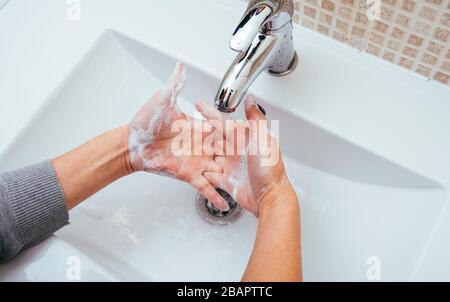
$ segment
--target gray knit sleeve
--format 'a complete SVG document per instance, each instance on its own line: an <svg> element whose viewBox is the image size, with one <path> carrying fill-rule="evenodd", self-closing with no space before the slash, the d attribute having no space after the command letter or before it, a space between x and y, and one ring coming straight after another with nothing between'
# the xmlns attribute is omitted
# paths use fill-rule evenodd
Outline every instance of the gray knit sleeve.
<svg viewBox="0 0 450 302"><path fill-rule="evenodd" d="M64 195L57 178L56 173L50 161L46 161L41 163L18 170L0 174L0 263L7 261L16 255L21 251L46 239L53 233L68 223L69 216Z"/></svg>

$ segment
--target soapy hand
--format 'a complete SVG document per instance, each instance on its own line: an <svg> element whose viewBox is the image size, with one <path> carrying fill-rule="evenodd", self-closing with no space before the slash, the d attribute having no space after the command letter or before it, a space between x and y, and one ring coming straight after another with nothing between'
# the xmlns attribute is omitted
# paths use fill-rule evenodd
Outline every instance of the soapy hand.
<svg viewBox="0 0 450 302"><path fill-rule="evenodd" d="M175 178L191 184L218 208L222 210L228 210L228 205L212 184L202 175L206 172L222 173L224 168L214 161L213 155L203 154L198 154L193 151L189 154L176 155L172 149L172 144L179 134L171 128L175 122L187 122L193 130L192 136L199 135L205 139L214 133L203 133L203 127L197 127L199 121L182 113L177 106L177 98L186 81L186 73L184 64L177 64L175 71L167 86L156 92L153 96L135 116L129 126L129 150L131 167L135 171L145 171Z"/></svg>
<svg viewBox="0 0 450 302"><path fill-rule="evenodd" d="M254 96L248 96L245 102L247 122L234 121L226 120L226 116L211 106L200 102L195 105L197 109L213 126L219 123L221 127L216 127L217 141L223 139L222 148L226 153L215 157L215 162L224 168L222 173L209 171L204 173L205 177L214 185L226 191L245 209L250 211L258 218L261 203L267 200L267 196L276 191L279 186L289 182L286 175L277 140L269 131L266 117L259 109ZM242 128L246 128L245 146L238 142L237 134ZM276 159L273 161L265 161L265 154L262 150L268 151ZM261 137L266 138L261 141Z"/></svg>

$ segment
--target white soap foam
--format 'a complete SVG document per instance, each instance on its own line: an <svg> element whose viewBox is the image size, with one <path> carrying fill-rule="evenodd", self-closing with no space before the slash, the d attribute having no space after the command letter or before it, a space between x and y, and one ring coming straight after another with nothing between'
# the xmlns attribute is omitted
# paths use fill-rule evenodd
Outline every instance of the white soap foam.
<svg viewBox="0 0 450 302"><path fill-rule="evenodd" d="M121 207L116 211L112 217L112 220L114 224L118 226L121 230L127 237L130 241L136 245L139 245L141 241L137 234L132 228L131 223L132 219L132 215L129 212L127 207Z"/></svg>
<svg viewBox="0 0 450 302"><path fill-rule="evenodd" d="M184 65L178 63L173 74L169 84L158 93L150 100L151 104L147 104L148 108L145 107L141 110L147 110L150 112L144 112L144 116L151 114L151 118L146 124L138 113L136 118L131 122L129 138L129 150L131 163L138 166L143 166L144 170L161 174L165 176L170 176L166 173L161 172L161 168L166 158L158 151L146 152L154 142L155 138L155 134L159 132L164 127L169 127L173 117L180 114L180 111L177 104L177 98L187 80L187 75Z"/></svg>

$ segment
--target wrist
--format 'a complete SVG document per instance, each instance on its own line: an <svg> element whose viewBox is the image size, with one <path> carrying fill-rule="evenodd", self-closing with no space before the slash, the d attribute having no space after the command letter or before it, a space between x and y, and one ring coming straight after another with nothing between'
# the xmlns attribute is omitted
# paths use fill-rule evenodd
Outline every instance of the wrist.
<svg viewBox="0 0 450 302"><path fill-rule="evenodd" d="M118 146L119 155L118 157L119 159L122 172L124 175L128 175L133 173L136 172L133 168L131 161L130 153L129 148L129 136L130 130L128 124L117 129L118 132L120 137L119 142L119 148Z"/></svg>
<svg viewBox="0 0 450 302"><path fill-rule="evenodd" d="M267 191L262 198L259 205L259 216L261 217L268 213L272 212L279 208L290 210L292 210L293 207L298 208L298 199L294 190L290 182L286 176L281 182L274 186L271 190Z"/></svg>
<svg viewBox="0 0 450 302"><path fill-rule="evenodd" d="M127 127L120 127L99 136L77 148L59 157L52 160L53 165L55 169L61 186L65 195L69 210L81 202L111 183L122 177L132 173L128 152L128 131Z"/></svg>

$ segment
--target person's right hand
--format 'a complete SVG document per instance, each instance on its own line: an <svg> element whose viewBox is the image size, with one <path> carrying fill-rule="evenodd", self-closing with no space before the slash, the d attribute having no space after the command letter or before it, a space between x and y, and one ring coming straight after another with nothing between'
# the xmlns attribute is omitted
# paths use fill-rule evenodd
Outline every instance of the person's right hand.
<svg viewBox="0 0 450 302"><path fill-rule="evenodd" d="M261 112L254 96L250 95L246 100L245 104L246 108L246 117L250 123L250 130L249 149L256 149L256 153L250 153L247 159L249 178L259 210L263 202L268 203L272 201L269 195L276 193L279 188L286 185L291 186L286 173L282 158L278 140L270 131L268 122L264 114ZM267 140L259 141L263 135Z"/></svg>
<svg viewBox="0 0 450 302"><path fill-rule="evenodd" d="M264 203L269 203L274 199L270 196L277 193L278 189L286 185L291 186L286 175L277 140L271 133L269 129L266 117L260 110L257 104L255 96L248 96L245 102L246 111L246 115L248 122L246 125L226 122L226 116L211 106L204 103L196 103L197 110L213 125L220 121L222 128L221 134L226 144L230 144L237 145L236 136L230 135L230 131L239 127L248 127L248 143L246 146L246 151L243 155L231 154L226 154L223 156L216 156L215 162L223 167L223 173L211 172L204 173L205 177L214 185L230 193L243 208L252 212L255 216L259 216L260 209ZM271 161L266 157L267 153L271 155ZM239 151L235 147L228 150ZM266 140L260 140L261 137L266 137Z"/></svg>
<svg viewBox="0 0 450 302"><path fill-rule="evenodd" d="M197 127L202 125L202 121L186 115L178 108L177 98L186 80L186 69L184 64L177 64L175 71L167 86L157 91L135 116L129 126L129 152L130 164L133 171L145 171L175 178L188 183L197 189L218 208L225 211L229 209L228 204L209 181L202 174L206 172L222 173L222 167L213 161L213 154L199 153L194 151L197 147L195 137L206 139L214 134L203 132L203 127ZM178 123L187 126L192 140L191 149L181 155L173 150L174 143L180 136L180 131L174 131L173 126Z"/></svg>

